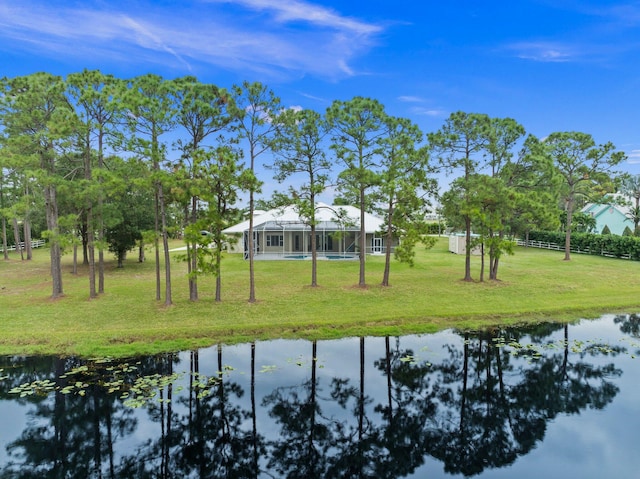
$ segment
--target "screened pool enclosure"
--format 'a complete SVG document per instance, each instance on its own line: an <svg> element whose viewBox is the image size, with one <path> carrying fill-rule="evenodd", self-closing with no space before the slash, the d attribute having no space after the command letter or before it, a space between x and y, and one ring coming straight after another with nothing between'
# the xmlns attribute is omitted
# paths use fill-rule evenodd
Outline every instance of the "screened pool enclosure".
<svg viewBox="0 0 640 479"><path fill-rule="evenodd" d="M258 212L254 215L253 242L255 259L311 259L311 226L303 220L292 205L264 212ZM320 202L316 209L316 226L315 230L318 259L358 259L360 240L360 209L350 206L330 206ZM366 254L384 254L388 245L393 249L394 244L386 245L381 232L384 224L383 220L369 213L365 213ZM242 253L248 258L249 232L249 220L246 220L223 231L227 234L236 236L237 240L232 247L231 252Z"/></svg>

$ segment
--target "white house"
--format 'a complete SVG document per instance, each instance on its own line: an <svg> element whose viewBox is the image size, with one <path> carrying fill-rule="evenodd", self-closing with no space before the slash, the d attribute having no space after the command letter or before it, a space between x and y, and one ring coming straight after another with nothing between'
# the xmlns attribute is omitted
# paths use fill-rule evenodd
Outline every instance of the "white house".
<svg viewBox="0 0 640 479"><path fill-rule="evenodd" d="M310 235L311 227L301 218L293 205L264 212L254 212L254 259L306 259L311 257L311 240ZM358 257L360 232L360 210L352 206L333 206L318 202L316 206L316 241L318 257L329 259L353 259ZM384 219L365 212L366 254L383 254L387 246L381 232L384 227ZM237 241L231 245L231 252L242 253L248 258L249 219L226 229L222 233L236 237Z"/></svg>

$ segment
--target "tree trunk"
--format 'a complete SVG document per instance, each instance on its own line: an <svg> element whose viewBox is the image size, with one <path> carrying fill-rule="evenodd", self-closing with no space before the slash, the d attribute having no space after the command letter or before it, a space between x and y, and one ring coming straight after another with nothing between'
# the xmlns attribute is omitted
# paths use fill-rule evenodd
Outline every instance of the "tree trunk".
<svg viewBox="0 0 640 479"><path fill-rule="evenodd" d="M89 298L91 299L97 297L96 284L95 254L94 234L93 217L93 207L89 201L87 212L87 246L86 244L89 273Z"/></svg>
<svg viewBox="0 0 640 479"><path fill-rule="evenodd" d="M197 250L196 243L188 240L186 244L187 262L187 273L189 292L189 297L190 301L198 301L197 283L195 277L193 276L197 270Z"/></svg>
<svg viewBox="0 0 640 479"><path fill-rule="evenodd" d="M480 282L484 282L485 259L485 253L484 242L480 242L481 254L481 259L480 278Z"/></svg>
<svg viewBox="0 0 640 479"><path fill-rule="evenodd" d="M216 231L215 236L216 240L215 247L215 273L216 277L215 284L215 302L221 302L221 289L222 285L221 280L221 266L222 246L219 242L221 237L221 229L220 222L216 222ZM218 202L219 207L218 211L221 211L220 206L220 202Z"/></svg>
<svg viewBox="0 0 640 479"><path fill-rule="evenodd" d="M311 287L317 287L317 259L316 224L316 201L315 194L312 187L310 197L311 210L312 214L311 219L311 240L312 260L311 283ZM313 184L313 175L310 183Z"/></svg>
<svg viewBox="0 0 640 479"><path fill-rule="evenodd" d="M89 299L97 298L96 283L95 256L95 245L94 241L95 229L93 215L93 201L90 194L86 200L86 221L82 232L83 244L83 257L84 264L87 264L89 269ZM89 147L90 143L90 139L88 135L86 140L87 149L85 153L84 173L85 179L90 183L92 179L92 171L91 152Z"/></svg>
<svg viewBox="0 0 640 479"><path fill-rule="evenodd" d="M496 247L492 245L493 255L493 259L490 263L490 279L497 281L498 279L498 274L499 262L500 260L494 249ZM500 230L499 236L500 240L501 245L504 238L504 232Z"/></svg>
<svg viewBox="0 0 640 479"><path fill-rule="evenodd" d="M96 282L95 255L95 248L93 235L93 231L91 230L88 236L88 241L87 250L89 265L89 297L93 298L97 297Z"/></svg>
<svg viewBox="0 0 640 479"><path fill-rule="evenodd" d="M50 252L51 266L52 288L52 299L55 299L63 295L62 273L61 264L61 250L58 237L58 209L55 186L51 185L46 185L44 189L45 207L46 213L47 227L51 234L50 239Z"/></svg>
<svg viewBox="0 0 640 479"><path fill-rule="evenodd" d="M50 246L51 254L51 298L56 299L63 295L62 284L62 260L61 262L62 255L58 241L52 241Z"/></svg>
<svg viewBox="0 0 640 479"><path fill-rule="evenodd" d="M221 259L219 255L216 259L216 266L218 273L216 277L215 302L221 302L221 286L220 267Z"/></svg>
<svg viewBox="0 0 640 479"><path fill-rule="evenodd" d="M566 201L567 215L566 227L565 240L565 252L564 261L570 261L570 252L571 232L573 211L573 198L569 197Z"/></svg>
<svg viewBox="0 0 640 479"><path fill-rule="evenodd" d="M14 237L15 249L17 253L18 251L21 257L21 260L24 260L24 256L23 251L20 240L20 235L18 221L14 216L13 221L13 225Z"/></svg>
<svg viewBox="0 0 640 479"><path fill-rule="evenodd" d="M249 222L248 245L249 268L250 284L249 298L248 302L253 304L256 300L255 291L254 253L254 214L254 193L253 188L251 186L249 202Z"/></svg>
<svg viewBox="0 0 640 479"><path fill-rule="evenodd" d="M2 240L3 256L4 260L9 260L8 250L7 235L7 229L6 224L7 222L5 217L3 217L2 220Z"/></svg>
<svg viewBox="0 0 640 479"><path fill-rule="evenodd" d="M469 216L465 216L465 238L466 242L465 255L465 274L464 281L472 282L471 271L471 219Z"/></svg>
<svg viewBox="0 0 640 479"><path fill-rule="evenodd" d="M169 251L168 236L166 217L166 212L164 202L164 196L162 184L159 184L159 194L161 218L164 257L165 273L165 306L170 306L172 303L172 296L170 255Z"/></svg>
<svg viewBox="0 0 640 479"><path fill-rule="evenodd" d="M366 288L365 273L366 249L366 240L365 217L365 189L362 185L360 188L360 196L359 200L360 204L360 251L359 258L360 262L359 267L359 281L358 286L362 288Z"/></svg>
<svg viewBox="0 0 640 479"><path fill-rule="evenodd" d="M491 246L489 246L489 280L496 279L495 274L497 270L497 262L498 260L496 252L497 248L495 239L496 237L495 233L491 230L489 230L489 237L491 242Z"/></svg>
<svg viewBox="0 0 640 479"><path fill-rule="evenodd" d="M89 265L88 244L89 241L88 237L90 228L89 221L89 210L91 207L91 200L87 200L85 221L80 222L80 232L82 248L83 261L83 265L87 266Z"/></svg>
<svg viewBox="0 0 640 479"><path fill-rule="evenodd" d="M393 211L394 211L392 198L390 199L388 204L387 217L387 230L386 234L385 257L385 263L383 275L382 286L389 286L390 268L391 251L391 247L393 235L392 225Z"/></svg>
<svg viewBox="0 0 640 479"><path fill-rule="evenodd" d="M188 243L187 247L189 282L189 293L191 301L197 301L198 299L197 277L195 275L197 271L198 263L198 257L197 242ZM190 224L195 224L197 217L197 197L192 197L191 211L189 216L190 218Z"/></svg>
<svg viewBox="0 0 640 479"><path fill-rule="evenodd" d="M490 265L490 279L498 281L498 274L499 258L496 257L496 259L495 257Z"/></svg>
<svg viewBox="0 0 640 479"><path fill-rule="evenodd" d="M23 223L23 233L26 255L26 259L31 260L33 256L32 251L32 247L31 228L29 219L26 214Z"/></svg>
<svg viewBox="0 0 640 479"><path fill-rule="evenodd" d="M154 239L155 257L156 288L156 300L159 301L161 300L161 277L160 254L159 238L160 230L160 214L158 186L156 183L155 190L155 194L154 198L155 204L155 235Z"/></svg>
<svg viewBox="0 0 640 479"><path fill-rule="evenodd" d="M312 262L311 287L317 287L317 251L316 230L315 219L312 219L311 226L311 244Z"/></svg>
<svg viewBox="0 0 640 479"><path fill-rule="evenodd" d="M97 203L98 207L98 218L97 222L98 242L98 294L104 293L104 252L103 247L105 234L103 205L103 192L101 187L98 193L98 199ZM103 152L103 140L104 134L101 128L98 137L98 169L100 170L104 167ZM102 183L102 177L100 174L98 180L101 185Z"/></svg>

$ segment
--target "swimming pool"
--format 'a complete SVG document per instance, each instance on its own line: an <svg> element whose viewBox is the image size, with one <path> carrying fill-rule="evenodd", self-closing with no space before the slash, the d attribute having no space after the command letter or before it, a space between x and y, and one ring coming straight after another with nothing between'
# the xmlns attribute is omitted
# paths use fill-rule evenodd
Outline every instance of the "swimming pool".
<svg viewBox="0 0 640 479"><path fill-rule="evenodd" d="M350 253L344 254L319 254L316 259L323 260L354 260L358 258L358 256L354 254ZM309 254L301 254L299 255L286 255L282 257L282 259L291 260L301 260L310 259L313 257Z"/></svg>

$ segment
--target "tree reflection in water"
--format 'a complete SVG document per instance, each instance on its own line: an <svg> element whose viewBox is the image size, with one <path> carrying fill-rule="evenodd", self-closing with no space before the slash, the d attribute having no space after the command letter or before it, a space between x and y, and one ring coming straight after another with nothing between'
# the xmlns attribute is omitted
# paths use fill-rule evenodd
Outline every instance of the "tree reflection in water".
<svg viewBox="0 0 640 479"><path fill-rule="evenodd" d="M617 315L614 319L614 323L620 324L620 331L635 338L640 338L640 314L631 314L629 315Z"/></svg>
<svg viewBox="0 0 640 479"><path fill-rule="evenodd" d="M534 327L453 333L412 338L411 344L424 342L426 351L402 346L408 338L359 339L357 352L330 341L306 343L308 360L257 369L257 351L270 343L254 343L247 347L224 347L136 359L135 369L119 367L117 362L102 363L68 358L32 357L4 357L0 364L0 399L20 404L28 419L20 436L9 442L0 469L0 478L292 478L408 478L428 461L438 460L447 474L480 475L487 470L508 467L543 441L549 424L556 417L607 407L620 391L615 381L622 375L615 358L628 355L624 347L597 341L573 342L568 325L542 324ZM613 323L623 334L638 338L639 315L613 317ZM250 356L245 371L225 364L225 350L236 363L240 354ZM369 341L382 346L370 360L366 356ZM140 409L129 406L134 391L143 398ZM134 386L139 378L156 378L144 387ZM326 372L318 356L328 350L323 361L334 366Z"/></svg>

